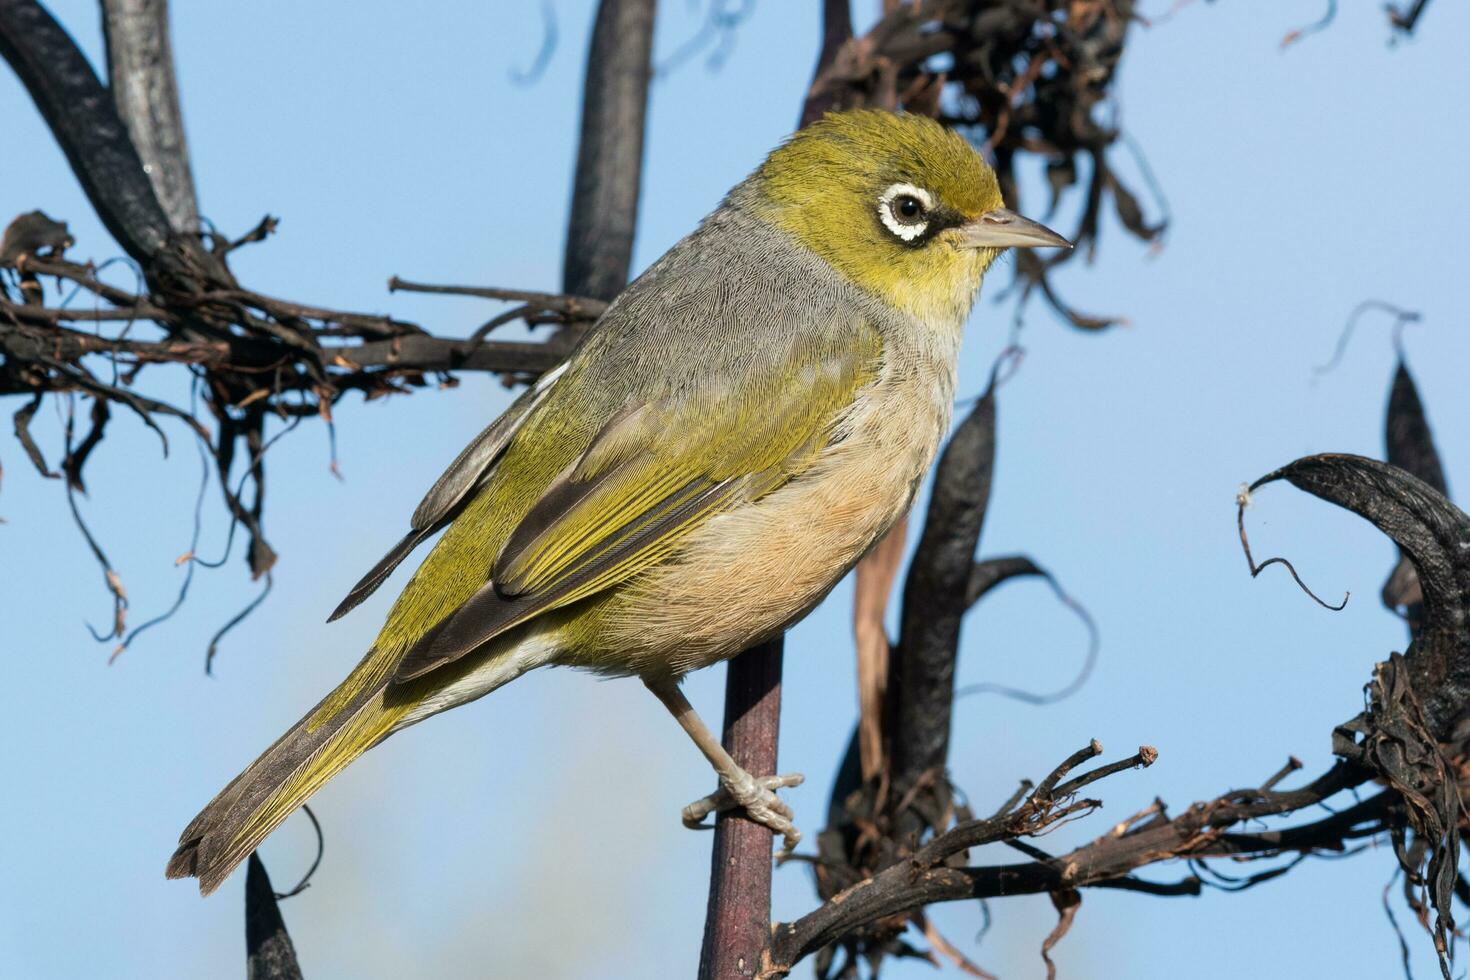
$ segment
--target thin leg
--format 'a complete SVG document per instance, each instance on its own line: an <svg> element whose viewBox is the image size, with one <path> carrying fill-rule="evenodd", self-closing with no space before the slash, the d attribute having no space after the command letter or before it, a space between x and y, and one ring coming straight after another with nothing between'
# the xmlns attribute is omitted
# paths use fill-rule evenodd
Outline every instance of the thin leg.
<svg viewBox="0 0 1470 980"><path fill-rule="evenodd" d="M686 826L698 828L709 813L730 809L742 808L748 818L783 836L783 851L790 852L800 841L801 835L794 825L791 808L776 796L775 790L800 784L805 778L800 774L755 777L739 766L698 716L674 681L645 679L645 684L666 707L713 767L722 786L718 791L685 807L681 815Z"/></svg>

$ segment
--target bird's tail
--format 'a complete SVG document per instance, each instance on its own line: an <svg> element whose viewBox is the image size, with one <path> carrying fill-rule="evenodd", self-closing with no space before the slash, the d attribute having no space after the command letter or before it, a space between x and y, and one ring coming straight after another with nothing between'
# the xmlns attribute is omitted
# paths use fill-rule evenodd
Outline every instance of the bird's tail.
<svg viewBox="0 0 1470 980"><path fill-rule="evenodd" d="M317 709L288 731L209 803L184 831L165 872L168 878L198 877L201 894L209 895L272 831L334 775L392 731L407 708L386 704L382 687L362 695L324 720Z"/></svg>
<svg viewBox="0 0 1470 980"><path fill-rule="evenodd" d="M165 872L168 878L198 877L201 893L208 896L280 824L333 776L391 733L455 705L483 696L547 660L556 643L534 634L528 637L511 637L427 675L402 684L391 683L390 672L396 659L373 650L341 685L219 793L186 828Z"/></svg>

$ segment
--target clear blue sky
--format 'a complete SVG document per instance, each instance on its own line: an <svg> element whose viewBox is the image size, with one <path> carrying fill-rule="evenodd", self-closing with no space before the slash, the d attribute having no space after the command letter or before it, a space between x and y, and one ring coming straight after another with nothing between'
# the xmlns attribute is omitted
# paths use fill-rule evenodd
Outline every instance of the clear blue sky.
<svg viewBox="0 0 1470 980"><path fill-rule="evenodd" d="M1321 15L1322 0L1198 5L1131 37L1117 106L1167 190L1174 221L1165 250L1151 257L1108 218L1097 263L1068 267L1058 283L1082 309L1128 315L1132 325L1100 336L1073 332L1037 307L1025 332L1028 360L1001 395L997 479L982 552L1029 551L1091 608L1103 633L1102 659L1090 684L1069 702L1043 708L976 696L956 710L953 777L982 807L1094 736L1120 757L1147 742L1162 752L1156 767L1106 782L1106 811L1043 842L1060 850L1161 796L1175 808L1269 776L1293 752L1314 771L1328 765L1330 727L1355 713L1373 662L1404 643L1401 626L1375 598L1394 552L1366 523L1282 486L1264 492L1248 518L1260 553L1286 553L1325 595L1353 590L1346 612L1326 613L1275 572L1249 579L1233 529L1236 486L1306 452L1378 452L1392 357L1384 324L1366 321L1339 371L1313 383L1350 308L1377 296L1424 311L1406 340L1454 488L1470 487L1462 251L1469 10L1444 0L1431 6L1417 38L1392 48L1379 4L1346 4L1332 28L1282 52L1281 36ZM272 451L268 530L281 555L274 596L223 644L212 679L201 674L204 642L250 591L241 562L199 577L185 611L109 665L82 625L107 620L107 598L56 483L40 479L11 440L0 441L0 597L5 804L0 807L0 976L33 978L235 976L243 969L242 874L209 900L161 873L180 828L208 798L358 660L394 589L332 627L322 618L397 534L430 479L509 397L489 379L469 378L456 390L337 408L342 484L330 476L324 428L309 422ZM388 276L550 288L558 283L590 2L556 1L561 40L543 77L527 86L510 79L533 61L542 31L537 5L321 3L176 4L174 43L203 212L236 234L269 212L284 218L278 236L237 255L240 278L267 292L328 305L386 311L449 332L470 330L492 309L485 303L385 293ZM706 765L640 684L541 671L485 701L436 719L370 753L315 798L329 841L314 887L283 906L307 977L603 977L692 976L705 901L709 837L680 829L677 809L712 785ZM1315 861L1249 894L1166 900L1092 891L1056 956L1064 978L1396 976L1399 952L1379 903L1394 860L1381 850L1341 862ZM815 4L760 3L718 72L694 59L654 86L636 266L642 269L683 234L792 127L816 48ZM140 620L170 602L188 539L198 460L181 434L164 462L154 438L123 412L91 465L85 513L115 559ZM781 765L810 777L790 798L808 835L820 828L833 771L856 710L845 584L789 637ZM959 676L1046 689L1065 683L1083 655L1083 632L1036 583L999 591L967 620ZM0 219L36 207L71 221L79 257L115 255L29 100L9 71L0 71ZM1045 896L992 902L995 926L979 947L973 903L937 910L939 926L982 965L1009 978L1043 975L1038 949L1055 919ZM1005 338L1009 311L983 299L970 326L960 390L974 395ZM281 887L306 868L314 840L297 816L261 851ZM663 3L656 50L663 60L700 26L702 6ZM814 905L806 870L777 871L776 916L789 919ZM101 39L93 2L51 5L96 60ZM694 703L717 720L723 669L690 679ZM1402 910L1418 976L1434 975L1430 944ZM225 522L211 495L203 553L218 553ZM60 427L48 408L34 428L54 462ZM929 977L924 964L896 964L887 977ZM154 369L156 391L179 397L180 383Z"/></svg>

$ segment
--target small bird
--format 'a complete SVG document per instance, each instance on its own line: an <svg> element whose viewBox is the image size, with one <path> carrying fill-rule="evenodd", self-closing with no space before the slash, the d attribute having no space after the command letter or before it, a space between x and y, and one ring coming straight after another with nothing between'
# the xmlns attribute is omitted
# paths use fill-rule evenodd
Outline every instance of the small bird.
<svg viewBox="0 0 1470 980"><path fill-rule="evenodd" d="M619 295L566 361L527 390L452 462L413 514L408 534L353 589L331 618L340 617L372 593L417 544L445 531L396 601L372 647L346 680L236 778L188 825L166 870L169 878L195 876L207 895L311 794L374 744L432 715L486 695L537 666L560 665L643 680L714 766L720 789L683 810L690 826L716 810L738 808L794 846L799 839L791 811L774 791L800 782L800 775L755 776L738 767L678 689L683 676L777 635L809 612L907 509L950 423L962 329L987 269L1007 247L1070 246L1062 236L1005 208L995 174L965 139L928 118L865 109L828 115L787 139L700 224Z"/></svg>

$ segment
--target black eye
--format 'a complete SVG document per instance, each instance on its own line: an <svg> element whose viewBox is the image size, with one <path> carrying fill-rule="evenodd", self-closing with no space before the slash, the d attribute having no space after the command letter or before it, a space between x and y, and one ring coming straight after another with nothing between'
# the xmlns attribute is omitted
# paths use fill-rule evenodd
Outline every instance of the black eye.
<svg viewBox="0 0 1470 980"><path fill-rule="evenodd" d="M926 209L924 204L917 197L907 194L901 194L894 198L892 205L892 209L895 216L906 223L916 222L924 216Z"/></svg>
<svg viewBox="0 0 1470 980"><path fill-rule="evenodd" d="M888 186L878 201L877 216L887 231L902 242L913 245L919 244L929 229L932 201L930 193L909 183L896 183Z"/></svg>

